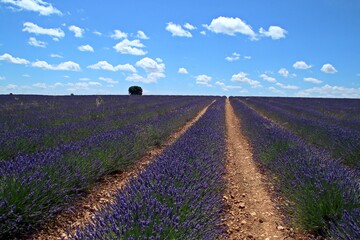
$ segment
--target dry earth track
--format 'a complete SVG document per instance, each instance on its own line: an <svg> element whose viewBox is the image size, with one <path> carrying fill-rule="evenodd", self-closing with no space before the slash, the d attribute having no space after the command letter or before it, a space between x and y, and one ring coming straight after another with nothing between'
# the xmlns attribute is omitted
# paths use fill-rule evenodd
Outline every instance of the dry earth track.
<svg viewBox="0 0 360 240"><path fill-rule="evenodd" d="M77 200L73 205L74 206L71 211L66 211L60 214L51 222L46 223L38 232L29 238L33 240L67 239L69 231L73 231L87 223L94 217L95 213L111 202L113 202L116 191L123 188L131 178L137 177L140 172L144 170L149 163L151 163L154 158L162 153L167 147L171 145L182 135L196 122L204 115L210 105L217 101L215 100L199 112L196 117L189 121L169 137L164 144L149 151L143 156L130 168L123 172L119 172L106 176L93 187L87 195Z"/></svg>
<svg viewBox="0 0 360 240"><path fill-rule="evenodd" d="M227 98L225 111L226 117L227 164L226 169L226 176L227 186L225 191L224 200L226 201L227 207L223 222L228 228L229 238L234 240L247 239L308 239L308 238L299 233L295 233L293 229L286 227L282 221L282 217L271 198L271 195L267 189L266 176L262 175L253 160L249 143L241 131L239 119L237 118L228 98Z"/></svg>

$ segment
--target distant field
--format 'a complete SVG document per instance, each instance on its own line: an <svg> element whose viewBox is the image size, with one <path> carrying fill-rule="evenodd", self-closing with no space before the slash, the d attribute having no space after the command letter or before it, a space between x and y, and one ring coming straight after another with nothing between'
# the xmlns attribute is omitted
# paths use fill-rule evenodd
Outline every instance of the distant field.
<svg viewBox="0 0 360 240"><path fill-rule="evenodd" d="M117 203L97 215L95 223L78 232L76 239L109 239L120 236L132 239L157 236L162 239L166 236L170 239L218 239L224 237L224 228L219 224L224 206L222 195L224 184L223 178L226 148L225 139L225 98L192 96L52 96L2 95L0 99L0 238L22 237L37 230L44 223L69 206L80 196L85 196L89 188L102 177L117 171L125 171L150 149L161 144L174 132L197 115L199 111L210 105L205 114L181 137L136 179L122 192L118 192ZM240 122L240 127L250 142L255 160L272 180L277 192L286 199L281 207L288 217L289 223L318 235L328 235L338 239L360 239L360 99L315 99L291 98L231 97L230 102Z"/></svg>

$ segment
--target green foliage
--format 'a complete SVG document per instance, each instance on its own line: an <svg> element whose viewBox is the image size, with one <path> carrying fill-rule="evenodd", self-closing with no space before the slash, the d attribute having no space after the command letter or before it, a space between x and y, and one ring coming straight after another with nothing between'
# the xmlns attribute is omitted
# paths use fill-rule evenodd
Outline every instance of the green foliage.
<svg viewBox="0 0 360 240"><path fill-rule="evenodd" d="M128 91L130 95L142 95L143 91L141 87L137 86L133 86L129 87Z"/></svg>

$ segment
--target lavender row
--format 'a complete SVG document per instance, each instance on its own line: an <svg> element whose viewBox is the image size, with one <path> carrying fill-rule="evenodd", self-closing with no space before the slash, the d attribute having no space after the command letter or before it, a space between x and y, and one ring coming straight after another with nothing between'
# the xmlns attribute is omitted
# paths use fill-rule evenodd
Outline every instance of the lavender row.
<svg viewBox="0 0 360 240"><path fill-rule="evenodd" d="M223 204L222 200L224 181L222 177L225 170L225 140L224 97L212 105L202 117L182 136L160 156L155 159L137 178L130 181L127 187L117 193L115 202L98 213L92 223L77 231L73 239L219 239L224 231L220 221Z"/></svg>
<svg viewBox="0 0 360 240"><path fill-rule="evenodd" d="M270 102L269 99L263 98L248 98L243 100L263 113L267 116L279 122L284 126L300 136L310 143L329 152L333 157L341 160L346 165L360 172L360 130L352 129L342 126L336 122L332 123L328 123L319 118L315 118L311 119L299 112L296 114L287 110L282 106L273 101Z"/></svg>
<svg viewBox="0 0 360 240"><path fill-rule="evenodd" d="M250 141L254 152L254 156L260 165L264 167L272 178L277 189L286 199L282 207L289 217L289 223L320 235L329 235L336 239L360 239L360 227L358 219L360 219L360 185L358 181L358 175L353 171L345 167L326 153L309 145L295 134L264 118L255 111L236 98L232 98L231 103L237 115L240 119L243 130Z"/></svg>
<svg viewBox="0 0 360 240"><path fill-rule="evenodd" d="M167 114L154 114L158 117L150 118L140 123L134 122L123 127L94 134L87 138L73 143L62 144L53 148L48 148L33 154L18 154L13 161L0 161L0 238L9 238L33 231L44 221L49 219L67 206L103 175L119 170L123 171L132 164L148 149L155 145L159 144L176 129L195 116L200 109L213 101L213 97L192 97L196 100L175 108L169 108Z"/></svg>
<svg viewBox="0 0 360 240"><path fill-rule="evenodd" d="M281 97L272 98L268 98L262 97L251 99L253 100L264 101L271 104L275 105L293 114L297 115L301 115L306 118L314 120L321 121L328 124L334 124L338 125L342 127L356 130L360 130L360 106L360 99L322 99L288 98Z"/></svg>
<svg viewBox="0 0 360 240"><path fill-rule="evenodd" d="M123 127L134 122L139 124L156 118L160 115L165 114L170 111L176 111L189 105L194 106L198 105L199 100L191 97L149 97L141 96L141 98L132 96L105 96L53 97L52 102L48 103L49 96L45 97L36 96L31 99L25 98L28 102L27 111L23 112L18 109L10 111L2 111L5 113L1 118L0 124L8 126L0 130L0 159L10 160L20 153L32 153L41 151L46 148L59 146L59 145L82 140L96 134L106 131ZM51 109L48 105L55 104L54 100L59 100L56 104L55 110ZM13 116L17 114L19 117L11 120L7 115ZM36 102L38 107L34 107L30 103ZM8 107L15 104L2 104ZM12 125L20 125L13 128L8 127ZM200 103L207 100L203 98ZM36 126L32 125L36 122ZM31 115L29 111L33 112Z"/></svg>

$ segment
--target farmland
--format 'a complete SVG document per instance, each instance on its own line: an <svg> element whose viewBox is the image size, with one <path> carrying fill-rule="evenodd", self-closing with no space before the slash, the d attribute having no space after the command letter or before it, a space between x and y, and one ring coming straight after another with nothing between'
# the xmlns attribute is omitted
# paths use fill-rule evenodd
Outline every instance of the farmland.
<svg viewBox="0 0 360 240"><path fill-rule="evenodd" d="M252 235L259 238L266 225L271 226L271 217L266 216L267 224L262 224L264 216L244 213L261 210L248 200L238 200L249 196L243 182L231 179L231 184L240 187L243 196L229 193L227 174L235 165L237 173L245 179L246 165L236 164L243 159L229 160L229 135L234 134L234 139L243 134L249 145L249 159L265 180L271 182L274 189L268 194L267 185L261 184L268 199L273 195L282 196L274 204L285 217L280 217L284 224L314 235L330 236L336 239L356 239L360 237L360 187L359 183L360 129L360 100L230 97L230 101L224 97L176 96L19 96L0 96L0 238L26 238L67 209L79 198L85 198L104 177L129 171L147 152L160 147L179 129L205 109L205 113L171 144L160 153L134 177L128 179L124 187L116 191L113 200L94 213L92 220L68 234L69 239L224 239ZM255 219L261 224L256 228L239 222L236 226L228 221L231 204L246 204L237 215L248 216L247 222ZM230 107L238 120L231 123L241 130L229 131L225 116L225 106ZM295 233L279 228L275 230L286 236Z"/></svg>

